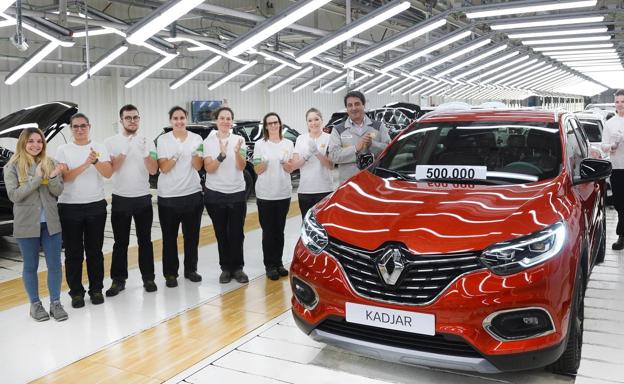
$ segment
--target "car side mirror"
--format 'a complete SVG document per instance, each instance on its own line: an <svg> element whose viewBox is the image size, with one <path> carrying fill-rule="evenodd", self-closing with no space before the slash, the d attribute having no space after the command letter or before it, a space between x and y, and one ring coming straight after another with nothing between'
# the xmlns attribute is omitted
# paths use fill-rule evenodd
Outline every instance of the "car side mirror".
<svg viewBox="0 0 624 384"><path fill-rule="evenodd" d="M356 157L356 165L359 170L362 170L368 168L374 161L374 155L370 153L365 153L361 154L357 154Z"/></svg>
<svg viewBox="0 0 624 384"><path fill-rule="evenodd" d="M606 160L590 158L586 158L581 161L580 168L580 177L575 178L574 184L578 184L592 181L603 180L610 176L612 168L611 162Z"/></svg>

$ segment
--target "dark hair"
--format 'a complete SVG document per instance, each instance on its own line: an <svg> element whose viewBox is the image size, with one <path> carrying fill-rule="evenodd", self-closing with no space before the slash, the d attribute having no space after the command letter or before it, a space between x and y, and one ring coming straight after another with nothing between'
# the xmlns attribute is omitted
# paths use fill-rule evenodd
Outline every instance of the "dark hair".
<svg viewBox="0 0 624 384"><path fill-rule="evenodd" d="M220 107L214 111L213 116L214 120L218 119L219 114L223 111L226 111L230 112L232 119L234 119L234 114L232 109L228 107Z"/></svg>
<svg viewBox="0 0 624 384"><path fill-rule="evenodd" d="M620 96L624 96L624 89L619 89L614 93L614 97Z"/></svg>
<svg viewBox="0 0 624 384"><path fill-rule="evenodd" d="M85 119L88 124L90 124L89 119L85 114L79 112L71 116L69 121L70 127L72 124L74 119L81 118Z"/></svg>
<svg viewBox="0 0 624 384"><path fill-rule="evenodd" d="M138 113L138 108L135 106L131 104L127 104L122 107L121 108L119 111L119 117L121 118L123 114L123 112L130 111L137 111Z"/></svg>
<svg viewBox="0 0 624 384"><path fill-rule="evenodd" d="M321 119L322 121L322 115L320 111L316 108L313 107L308 110L305 115L307 120L308 115L311 113L316 113Z"/></svg>
<svg viewBox="0 0 624 384"><path fill-rule="evenodd" d="M263 118L263 139L268 142L269 136L267 121L268 117L272 116L276 116L278 120L279 124L279 134L280 140L283 139L282 132L282 123L281 119L277 113L273 112L268 112Z"/></svg>
<svg viewBox="0 0 624 384"><path fill-rule="evenodd" d="M181 111L184 113L185 117L188 117L188 115L187 111L183 108L179 106L175 106L171 108L168 113L169 115L169 119L172 119L173 114L177 111Z"/></svg>
<svg viewBox="0 0 624 384"><path fill-rule="evenodd" d="M344 102L345 108L347 105L347 99L350 97L355 97L359 99L364 106L366 104L366 100L364 95L362 92L358 91L349 91L344 97Z"/></svg>

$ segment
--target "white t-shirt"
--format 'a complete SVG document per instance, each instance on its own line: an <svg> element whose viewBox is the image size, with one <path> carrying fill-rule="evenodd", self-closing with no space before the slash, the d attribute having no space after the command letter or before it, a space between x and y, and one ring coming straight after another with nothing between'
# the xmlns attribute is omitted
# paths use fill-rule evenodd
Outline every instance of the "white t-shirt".
<svg viewBox="0 0 624 384"><path fill-rule="evenodd" d="M158 185L157 189L159 197L179 197L193 194L201 191L200 177L197 170L192 167L192 154L202 143L201 136L192 132L188 132L187 138L182 142L178 141L173 135L172 131L160 136L157 141L157 151L159 159L168 158L172 158L178 151L178 146L181 146L180 156L173 167L166 173L160 173L158 180Z"/></svg>
<svg viewBox="0 0 624 384"><path fill-rule="evenodd" d="M268 161L266 170L262 174L258 175L255 186L256 197L265 200L279 200L286 199L291 197L292 189L291 178L289 174L283 170L281 161L286 161L291 158L293 151L293 146L292 142L286 139L282 139L279 143L275 143L261 139L255 143L254 152L254 159L265 159Z"/></svg>
<svg viewBox="0 0 624 384"><path fill-rule="evenodd" d="M97 170L94 165L90 165L87 169L80 174L72 181L64 183L64 189L58 200L59 203L80 204L92 203L103 200L105 197L103 177ZM78 145L73 142L59 146L56 152L56 159L59 163L64 164L71 170L78 167L83 164L89 155L92 147L99 154L98 161L110 161L110 157L105 145L95 142L91 142L85 145Z"/></svg>
<svg viewBox="0 0 624 384"><path fill-rule="evenodd" d="M325 155L328 148L329 142L331 135L321 131L321 135L317 139L312 139L308 132L297 137L294 152L298 154L302 157L308 159L300 169L300 177L298 193L309 194L331 192L333 188L331 173L330 169L324 166L319 159L315 155L311 155L310 148L314 144L317 148L319 153Z"/></svg>
<svg viewBox="0 0 624 384"><path fill-rule="evenodd" d="M602 143L606 145L606 150L609 154L613 169L624 169L624 141L620 142L615 150L610 150L610 145L615 141L611 136L618 135L624 138L624 117L621 117L617 114L616 114L606 122L602 136Z"/></svg>
<svg viewBox="0 0 624 384"><path fill-rule="evenodd" d="M237 145L238 141L242 141L241 149L247 149L245 141L243 137L235 134L231 134L225 141L227 141L226 157L217 169L215 173L206 173L205 185L208 189L219 192L228 194L245 191L245 182L242 170L238 170L236 166L236 161L234 149ZM220 155L220 147L219 138L217 134L212 134L204 140L204 157L211 157L214 161Z"/></svg>
<svg viewBox="0 0 624 384"><path fill-rule="evenodd" d="M120 168L114 172L112 177L113 183L113 194L125 197L137 197L144 196L149 194L149 173L145 165L144 160L146 152L155 151L155 146L152 140L148 139L141 135L127 136L120 133L105 140L106 147L110 155L114 157L119 155L124 152L126 157Z"/></svg>

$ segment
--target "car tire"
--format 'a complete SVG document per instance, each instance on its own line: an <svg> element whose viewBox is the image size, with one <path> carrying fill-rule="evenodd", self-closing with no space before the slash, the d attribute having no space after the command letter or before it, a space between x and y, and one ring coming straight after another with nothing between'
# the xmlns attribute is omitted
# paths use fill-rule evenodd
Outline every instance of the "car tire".
<svg viewBox="0 0 624 384"><path fill-rule="evenodd" d="M243 172L245 183L245 194L246 200L250 200L249 199L251 195L254 191L254 181L252 176L249 171L245 169Z"/></svg>
<svg viewBox="0 0 624 384"><path fill-rule="evenodd" d="M569 375L576 375L580 365L583 340L584 310L584 301L585 285L580 271L578 271L575 285L575 293L568 330L568 335L566 343L566 347L563 353L558 360L548 366L548 370L556 374Z"/></svg>

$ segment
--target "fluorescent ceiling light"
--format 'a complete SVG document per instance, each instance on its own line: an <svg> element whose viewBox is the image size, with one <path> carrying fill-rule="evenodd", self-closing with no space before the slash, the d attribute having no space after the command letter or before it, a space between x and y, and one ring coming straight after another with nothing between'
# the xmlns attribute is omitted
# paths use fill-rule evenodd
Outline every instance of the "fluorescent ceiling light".
<svg viewBox="0 0 624 384"><path fill-rule="evenodd" d="M223 57L216 55L209 59L208 59L192 70L186 74L172 82L170 85L170 89L174 90L202 72L220 60Z"/></svg>
<svg viewBox="0 0 624 384"><path fill-rule="evenodd" d="M244 85L239 89L244 92L267 78L285 68L287 66L284 64L280 64L280 65L261 75L255 79Z"/></svg>
<svg viewBox="0 0 624 384"><path fill-rule="evenodd" d="M267 19L241 36L236 39L230 44L231 46L228 50L229 54L236 56L241 54L282 30L292 24L326 4L331 0L305 0L303 1L298 1L292 4L273 17Z"/></svg>
<svg viewBox="0 0 624 384"><path fill-rule="evenodd" d="M386 76L385 72L381 74L360 85L353 90L357 90L356 91L367 87L368 86L380 80Z"/></svg>
<svg viewBox="0 0 624 384"><path fill-rule="evenodd" d="M373 76L373 73L362 69L357 67L353 67L349 69L352 70L355 72L356 72L360 73L366 77L371 76Z"/></svg>
<svg viewBox="0 0 624 384"><path fill-rule="evenodd" d="M5 85L12 85L29 71L37 64L52 52L59 46L57 42L51 41L39 49L20 66L11 73L5 78Z"/></svg>
<svg viewBox="0 0 624 384"><path fill-rule="evenodd" d="M428 87L434 84L439 84L439 82L431 82L430 80L424 79L423 80L423 81L418 83L414 86L415 85L411 83L412 87L406 91L402 92L402 95L410 94L415 93L417 89L418 90Z"/></svg>
<svg viewBox="0 0 624 384"><path fill-rule="evenodd" d="M390 78L386 80L385 80L369 89L367 89L366 88L365 93L369 93L372 92L377 89L388 84L389 83L395 80L396 79Z"/></svg>
<svg viewBox="0 0 624 384"><path fill-rule="evenodd" d="M583 0L581 1L552 1L534 4L535 2L524 3L527 5L519 5L512 2L504 4L497 4L494 6L488 6L489 9L479 10L472 12L466 12L466 17L471 18L469 19L503 16L513 14L517 14L539 12L587 7L596 6L597 0Z"/></svg>
<svg viewBox="0 0 624 384"><path fill-rule="evenodd" d="M347 73L343 73L343 74L338 76L326 83L318 87L314 90L315 93L319 92L324 89L338 82L347 77Z"/></svg>
<svg viewBox="0 0 624 384"><path fill-rule="evenodd" d="M411 71L409 75L415 75L417 74L438 66L448 61L466 54L484 46L490 43L491 39L487 38L480 41L464 45L465 48L457 50L455 49L448 53L443 55L435 60L416 69Z"/></svg>
<svg viewBox="0 0 624 384"><path fill-rule="evenodd" d="M345 67L352 67L368 60L385 52L403 44L442 26L444 26L447 22L445 18L435 18L435 19L424 21L394 36L387 40L373 46L355 55L344 63Z"/></svg>
<svg viewBox="0 0 624 384"><path fill-rule="evenodd" d="M521 66L517 67L512 70L510 75L501 79L494 81L494 83L502 85L508 85L509 81L516 79L520 76L530 71L535 71L532 73L538 73L542 71L547 65L547 63L539 63L539 64L520 70ZM522 66L526 66L532 64L529 62Z"/></svg>
<svg viewBox="0 0 624 384"><path fill-rule="evenodd" d="M455 80L463 78L473 73L478 72L484 69L497 64L518 55L521 52L515 51L498 58L480 65L453 77L452 79Z"/></svg>
<svg viewBox="0 0 624 384"><path fill-rule="evenodd" d="M107 54L103 56L87 70L78 75L71 80L71 86L77 86L83 82L103 68L114 60L128 50L128 46L122 45L117 47L112 50Z"/></svg>
<svg viewBox="0 0 624 384"><path fill-rule="evenodd" d="M444 76L455 71L459 69L470 65L474 63L482 60L488 57L506 49L508 45L504 44L504 45L499 46L478 55L470 59L466 60L462 60L462 62L454 66L440 72L433 76L438 77Z"/></svg>
<svg viewBox="0 0 624 384"><path fill-rule="evenodd" d="M590 60L613 59L618 59L620 58L616 52L612 54L607 54L585 55L578 55L556 56L550 56L553 60L563 61L586 60Z"/></svg>
<svg viewBox="0 0 624 384"><path fill-rule="evenodd" d="M176 54L170 54L160 59L144 70L135 76L125 82L125 88L130 88L134 86L162 67L171 61L178 56L177 52Z"/></svg>
<svg viewBox="0 0 624 384"><path fill-rule="evenodd" d="M568 25L584 23L602 22L604 20L604 16L592 16L588 17L566 18L555 18L546 20L534 21L526 21L524 22L493 24L489 26L493 30L497 30L520 29L524 28L547 27L557 25Z"/></svg>
<svg viewBox="0 0 624 384"><path fill-rule="evenodd" d="M532 73L520 79L517 79L507 84L508 86L522 88L524 85L541 78L545 79L553 75L554 72L558 71L558 67L552 67L545 69L539 73Z"/></svg>
<svg viewBox="0 0 624 384"><path fill-rule="evenodd" d="M391 96L393 96L399 93L404 91L406 89L411 87L412 88L414 87L415 83L418 84L422 81L427 82L427 80L424 80L416 78L414 79L418 79L414 81L416 82L409 82L406 84L396 89L392 89Z"/></svg>
<svg viewBox="0 0 624 384"><path fill-rule="evenodd" d="M595 65L612 64L617 64L622 62L619 58L615 58L613 59L601 59L597 60L581 61L560 61L564 64L569 66L578 65L590 65L597 64Z"/></svg>
<svg viewBox="0 0 624 384"><path fill-rule="evenodd" d="M294 60L285 58L277 54L274 54L267 52L263 50L257 50L256 53L264 57L268 60L270 61L274 61L285 65L295 69L300 69L303 67L300 65L296 62Z"/></svg>
<svg viewBox="0 0 624 384"><path fill-rule="evenodd" d="M506 75L510 73L515 72L527 66L535 64L539 60L533 59L528 61L521 64L520 63L529 58L525 56L490 71L485 74L479 75L467 81L471 81L478 80L483 83L489 83ZM512 66L514 67L509 70L501 72L499 71ZM500 72L492 76L487 79L487 75L498 72Z"/></svg>
<svg viewBox="0 0 624 384"><path fill-rule="evenodd" d="M522 44L527 45L553 44L562 44L583 42L604 41L612 40L610 35L606 35L604 36L597 36L577 37L569 38L547 39L531 40L521 41Z"/></svg>
<svg viewBox="0 0 624 384"><path fill-rule="evenodd" d="M56 37L45 32L40 29L33 26L28 23L26 19L22 24L24 28L48 40L57 44L62 47L72 47L75 43L74 41L62 40ZM6 14L0 13L0 17L1 16L6 19L4 22L4 26L16 25L16 19Z"/></svg>
<svg viewBox="0 0 624 384"><path fill-rule="evenodd" d="M425 92L433 89L437 89L437 88L442 86L446 86L448 84L442 83L436 83L428 85L426 87L422 88L417 91L412 91L412 94L416 93L416 92L421 95Z"/></svg>
<svg viewBox="0 0 624 384"><path fill-rule="evenodd" d="M338 68L333 66L314 59L309 59L308 62L315 65L335 73L342 73L343 69L342 68Z"/></svg>
<svg viewBox="0 0 624 384"><path fill-rule="evenodd" d="M330 70L328 70L324 72L315 77L312 78L297 86L292 89L293 92L297 92L302 89L312 84L317 81L318 81L332 73L334 72Z"/></svg>
<svg viewBox="0 0 624 384"><path fill-rule="evenodd" d="M462 39L473 33L469 30L466 31L456 32L437 40L423 47L417 48L414 53L409 53L389 63L385 63L381 69L383 71L389 71L399 67L404 64L415 60L428 54Z"/></svg>
<svg viewBox="0 0 624 384"><path fill-rule="evenodd" d="M564 30L544 31L521 33L514 33L508 34L508 38L512 39L535 38L562 36L575 35L584 34L603 33L608 31L608 27L598 27L594 28L584 28Z"/></svg>
<svg viewBox="0 0 624 384"><path fill-rule="evenodd" d="M345 89L346 88L346 84L344 85L343 85L333 90L334 95L335 94Z"/></svg>
<svg viewBox="0 0 624 384"><path fill-rule="evenodd" d="M267 90L270 92L272 92L276 90L289 82L306 73L312 70L314 66L309 66L305 67L298 71L292 74L291 75L272 86Z"/></svg>
<svg viewBox="0 0 624 384"><path fill-rule="evenodd" d="M563 51L568 50L589 49L593 49L612 48L614 44L610 43L604 44L596 44L574 45L552 46L536 47L532 47L532 49L539 52L544 51Z"/></svg>
<svg viewBox="0 0 624 384"><path fill-rule="evenodd" d="M15 1L13 0L0 0L0 13L1 13L8 9Z"/></svg>
<svg viewBox="0 0 624 384"><path fill-rule="evenodd" d="M337 31L321 39L298 52L296 59L299 62L305 62L321 53L382 22L409 8L410 8L410 1L394 0L385 5L341 28Z"/></svg>
<svg viewBox="0 0 624 384"><path fill-rule="evenodd" d="M102 27L98 29L88 30L88 37L97 36L112 34L116 34L121 36L126 37L125 33L115 28L107 27ZM77 38L87 37L87 32L82 30L80 31L73 32L72 37Z"/></svg>
<svg viewBox="0 0 624 384"><path fill-rule="evenodd" d="M383 94L399 86L400 85L405 83L411 80L414 80L414 78L406 77L392 84L388 87L378 92L379 95ZM407 85L409 86L410 84L408 83Z"/></svg>
<svg viewBox="0 0 624 384"><path fill-rule="evenodd" d="M258 63L255 59L247 64L244 65L229 73L225 76L208 86L208 90L213 90L220 86L226 82L244 72Z"/></svg>
<svg viewBox="0 0 624 384"><path fill-rule="evenodd" d="M620 70L624 70L624 69L621 64L617 65L591 66L572 66L574 67L571 67L580 72L600 72L609 71Z"/></svg>
<svg viewBox="0 0 624 384"><path fill-rule="evenodd" d="M184 37L178 37L174 38L165 38L166 41L174 43L177 42L188 42L196 46L187 48L187 50L192 52L199 51L209 51L216 54L244 65L249 63L249 61L233 56L222 50L213 46L206 44L200 42L196 40Z"/></svg>
<svg viewBox="0 0 624 384"><path fill-rule="evenodd" d="M132 44L139 44L144 42L167 26L171 24L197 6L203 3L205 0L170 0L165 3L135 24L127 30L127 41Z"/></svg>
<svg viewBox="0 0 624 384"><path fill-rule="evenodd" d="M550 56L576 55L590 55L595 54L612 53L616 53L616 51L613 47L608 49L596 49L588 50L577 50L555 51L547 51L541 52L543 55Z"/></svg>

